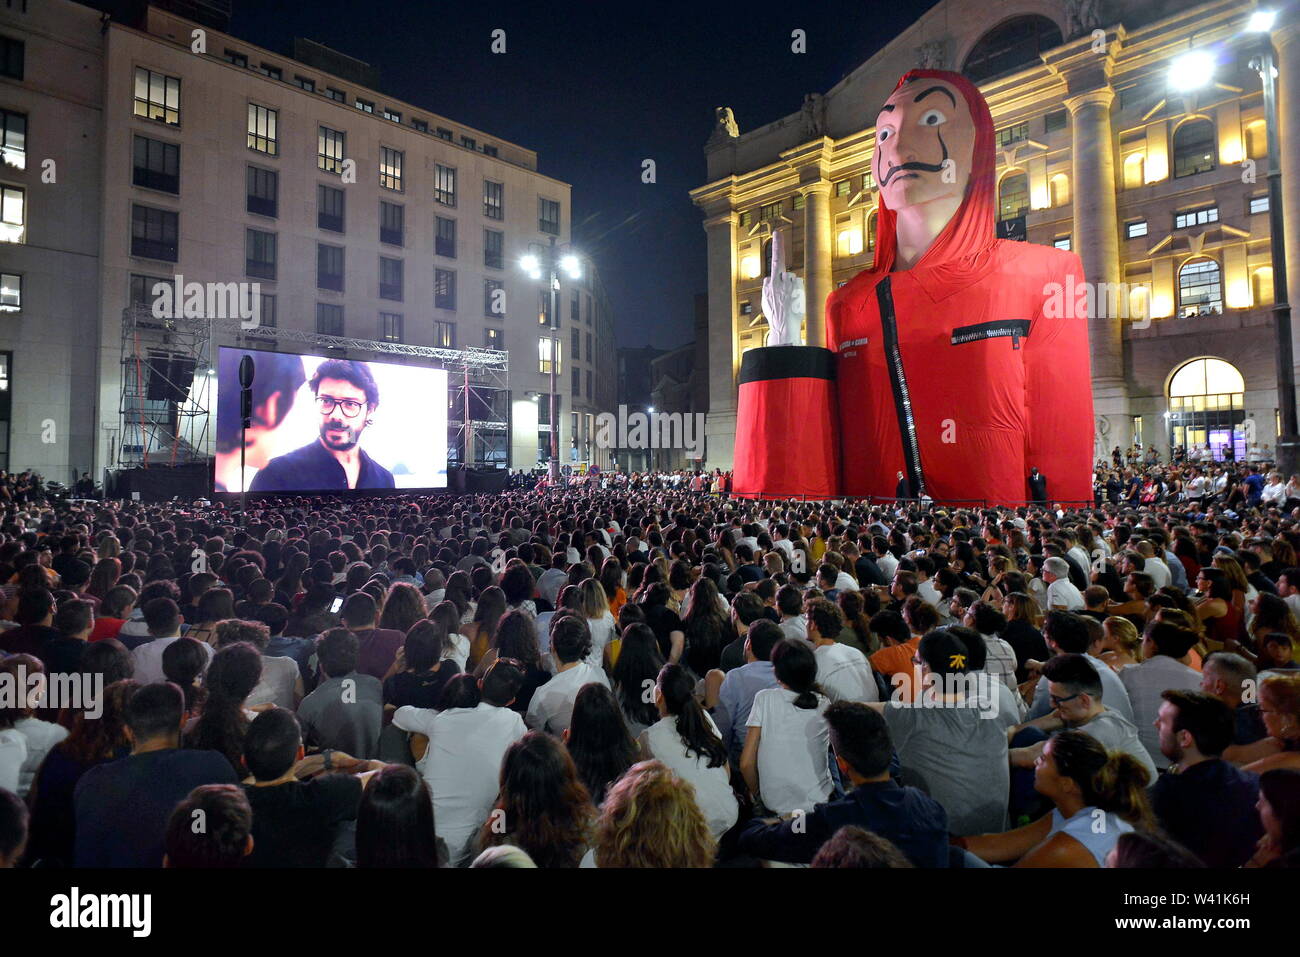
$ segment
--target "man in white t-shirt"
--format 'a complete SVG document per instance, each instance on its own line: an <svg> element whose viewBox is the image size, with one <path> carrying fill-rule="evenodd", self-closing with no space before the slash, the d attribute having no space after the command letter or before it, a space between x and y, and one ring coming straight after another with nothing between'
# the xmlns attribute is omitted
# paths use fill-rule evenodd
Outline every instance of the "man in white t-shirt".
<svg viewBox="0 0 1300 957"><path fill-rule="evenodd" d="M1276 585L1278 595L1284 599L1296 617L1300 620L1300 570L1293 568L1286 568L1279 574Z"/></svg>
<svg viewBox="0 0 1300 957"><path fill-rule="evenodd" d="M1172 579L1172 574L1168 566L1163 559L1157 556L1153 544L1146 539L1137 543L1136 550L1144 557L1144 565L1142 571L1151 577L1155 586L1156 590L1168 586Z"/></svg>
<svg viewBox="0 0 1300 957"><path fill-rule="evenodd" d="M401 730L427 736L427 749L415 765L428 784L432 794L438 835L446 842L453 866L473 851L476 837L490 813L499 789L500 768L507 749L528 731L519 715L509 708L523 683L525 673L512 662L500 659L493 662L479 681L481 700L476 708L452 708L441 712L407 706L397 709L392 723Z"/></svg>
<svg viewBox="0 0 1300 957"><path fill-rule="evenodd" d="M164 649L180 638L181 617L178 605L170 598L155 598L146 604L144 609L145 619L151 640L137 646L131 653L134 669L133 678L142 685L166 681L162 661ZM212 645L201 643L209 661L213 654Z"/></svg>
<svg viewBox="0 0 1300 957"><path fill-rule="evenodd" d="M1057 609L1071 611L1082 611L1086 607L1081 592L1069 581L1069 568L1065 559L1058 556L1045 559L1042 572L1042 580L1047 585L1045 604L1047 610Z"/></svg>
<svg viewBox="0 0 1300 957"><path fill-rule="evenodd" d="M609 687L609 681L603 669L593 667L584 660L591 651L591 635L586 621L571 615L566 615L552 621L550 632L551 656L556 665L556 675L534 692L525 720L530 729L546 731L559 737L568 729L576 697L580 689L587 684L598 683Z"/></svg>
<svg viewBox="0 0 1300 957"><path fill-rule="evenodd" d="M860 650L836 641L845 624L840 609L833 603L825 599L815 599L807 604L807 639L812 643L817 664L817 684L831 701L844 700L862 702L874 702L880 700L879 691L871 665Z"/></svg>

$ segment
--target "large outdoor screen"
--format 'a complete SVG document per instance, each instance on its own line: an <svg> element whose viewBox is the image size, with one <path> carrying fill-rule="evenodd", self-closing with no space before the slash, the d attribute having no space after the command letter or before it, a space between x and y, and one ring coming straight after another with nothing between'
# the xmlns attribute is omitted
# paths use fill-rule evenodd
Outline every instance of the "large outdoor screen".
<svg viewBox="0 0 1300 957"><path fill-rule="evenodd" d="M220 347L218 361L218 397L214 489L218 492L250 492L305 492L445 487L447 483L447 374L442 370L386 363ZM240 476L240 361L246 354L254 360L251 424L244 438L244 475Z"/></svg>

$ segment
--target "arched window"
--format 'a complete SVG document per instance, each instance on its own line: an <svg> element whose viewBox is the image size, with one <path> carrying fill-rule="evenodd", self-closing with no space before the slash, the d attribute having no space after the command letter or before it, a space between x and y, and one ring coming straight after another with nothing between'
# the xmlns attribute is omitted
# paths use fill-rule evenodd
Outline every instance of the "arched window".
<svg viewBox="0 0 1300 957"><path fill-rule="evenodd" d="M999 220L1003 221L1027 214L1030 204L1028 175L1023 172L1015 172L1005 175L999 186Z"/></svg>
<svg viewBox="0 0 1300 957"><path fill-rule="evenodd" d="M967 56L962 71L969 79L976 83L1026 67L1040 65L1039 54L1061 45L1063 37L1058 26L1050 19L1037 15L1026 15L1010 19L984 34Z"/></svg>
<svg viewBox="0 0 1300 957"><path fill-rule="evenodd" d="M1260 120L1248 124L1245 130L1246 154L1248 158L1257 159L1265 158L1267 151L1267 144L1266 129L1264 121Z"/></svg>
<svg viewBox="0 0 1300 957"><path fill-rule="evenodd" d="M1256 269L1252 274L1252 292L1253 306L1271 305L1274 301L1273 271L1271 266L1264 266Z"/></svg>
<svg viewBox="0 0 1300 957"><path fill-rule="evenodd" d="M1179 297L1179 316L1183 317L1221 314L1223 306L1221 271L1217 262L1207 258L1189 260L1182 266L1178 275Z"/></svg>
<svg viewBox="0 0 1300 957"><path fill-rule="evenodd" d="M1217 164L1216 130L1214 124L1208 119L1198 118L1186 122L1176 130L1173 137L1174 171L1175 178L1197 174L1215 169Z"/></svg>
<svg viewBox="0 0 1300 957"><path fill-rule="evenodd" d="M1191 360L1179 367L1170 378L1168 427L1170 446L1183 445L1190 451L1208 446L1216 460L1223 460L1225 446L1232 445L1237 460L1244 458L1246 450L1246 434L1244 404L1244 379L1240 371L1230 363L1218 358L1206 357ZM1199 456L1188 455L1194 462Z"/></svg>
<svg viewBox="0 0 1300 957"><path fill-rule="evenodd" d="M866 248L870 251L874 250L876 245L878 216L877 211L873 210L868 216L867 223L867 244Z"/></svg>
<svg viewBox="0 0 1300 957"><path fill-rule="evenodd" d="M1069 177L1061 172L1052 176L1049 182L1051 206L1056 207L1067 205L1070 201Z"/></svg>
<svg viewBox="0 0 1300 957"><path fill-rule="evenodd" d="M1145 156L1141 153L1134 153L1125 157L1123 166L1124 188L1129 189L1137 188L1145 185Z"/></svg>

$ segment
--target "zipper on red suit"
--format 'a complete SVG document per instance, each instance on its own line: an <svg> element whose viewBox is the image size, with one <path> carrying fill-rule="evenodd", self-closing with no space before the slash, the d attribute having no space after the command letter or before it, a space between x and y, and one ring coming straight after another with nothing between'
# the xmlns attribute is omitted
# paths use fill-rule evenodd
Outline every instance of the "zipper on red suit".
<svg viewBox="0 0 1300 957"><path fill-rule="evenodd" d="M890 278L887 274L877 285L876 292L882 330L884 351L889 372L900 434L911 491L918 499L926 494L915 421L898 338L897 324L890 283Z"/></svg>

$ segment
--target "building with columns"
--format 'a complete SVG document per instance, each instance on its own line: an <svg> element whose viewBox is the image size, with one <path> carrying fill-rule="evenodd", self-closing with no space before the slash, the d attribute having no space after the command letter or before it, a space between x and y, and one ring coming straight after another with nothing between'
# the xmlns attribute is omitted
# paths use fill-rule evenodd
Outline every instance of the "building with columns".
<svg viewBox="0 0 1300 957"><path fill-rule="evenodd" d="M1279 430L1267 176L1271 162L1281 163L1291 302L1300 297L1300 17L1295 2L1280 3L1271 39L1277 54L1281 155L1268 156L1261 78L1251 64L1263 36L1245 29L1256 5L1232 0L1002 0L993 7L978 0L943 0L828 92L808 94L798 112L743 134L731 110L720 107L706 148L707 183L691 192L707 231L709 411L707 465L731 467L736 425L736 376L744 351L764 344L767 327L760 308L771 231L787 230L788 267L804 277L809 297L804 342L824 343L824 301L831 291L871 264L875 246L874 118L900 75L917 66L958 70L977 83L988 100L997 129L999 233L1077 251L1089 282L1103 285L1109 301L1090 321L1097 454L1138 441L1168 451L1173 445L1210 445L1220 459L1227 445L1241 458L1252 444L1273 447ZM1195 93L1179 93L1168 80L1171 63L1190 50L1204 50L1214 61L1208 84Z"/></svg>

